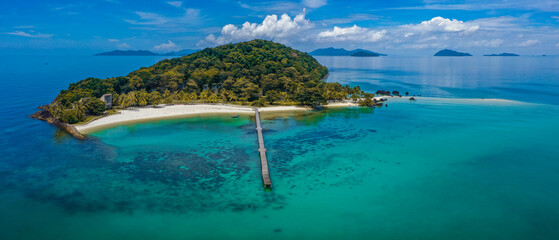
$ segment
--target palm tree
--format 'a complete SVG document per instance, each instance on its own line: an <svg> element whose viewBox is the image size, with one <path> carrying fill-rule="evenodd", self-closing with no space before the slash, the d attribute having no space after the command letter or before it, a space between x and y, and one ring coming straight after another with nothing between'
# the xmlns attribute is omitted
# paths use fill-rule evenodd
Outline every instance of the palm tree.
<svg viewBox="0 0 559 240"><path fill-rule="evenodd" d="M137 98L136 97L136 93L135 91L131 91L123 98L122 103L121 105L125 108L132 106L136 106L138 102Z"/></svg>
<svg viewBox="0 0 559 240"><path fill-rule="evenodd" d="M168 98L171 94L171 92L167 89L163 92L162 97L164 98Z"/></svg>
<svg viewBox="0 0 559 240"><path fill-rule="evenodd" d="M198 96L196 92L192 92L188 94L188 100L191 102L199 98L198 97Z"/></svg>
<svg viewBox="0 0 559 240"><path fill-rule="evenodd" d="M51 104L48 109L51 113L56 119L60 119L62 115L63 111L63 107L57 102Z"/></svg>
<svg viewBox="0 0 559 240"><path fill-rule="evenodd" d="M326 100L333 100L334 96L333 98L332 90L331 92L329 89L325 91L324 94L324 98L326 98Z"/></svg>
<svg viewBox="0 0 559 240"><path fill-rule="evenodd" d="M287 92L280 92L281 99L283 99L280 101L284 102L287 102L288 100L288 96Z"/></svg>
<svg viewBox="0 0 559 240"><path fill-rule="evenodd" d="M237 95L233 92L231 91L228 96L229 100L229 101L234 102L238 101L239 100Z"/></svg>
<svg viewBox="0 0 559 240"><path fill-rule="evenodd" d="M118 100L120 96L118 93L113 93L113 106L119 105Z"/></svg>
<svg viewBox="0 0 559 240"><path fill-rule="evenodd" d="M187 101L189 97L189 94L183 90L181 90L178 94L178 96L179 100L183 101Z"/></svg>
<svg viewBox="0 0 559 240"><path fill-rule="evenodd" d="M200 99L204 101L208 101L207 100L209 96L208 92L207 90L203 90L200 94Z"/></svg>
<svg viewBox="0 0 559 240"><path fill-rule="evenodd" d="M146 91L139 91L138 93L137 91L135 96L137 100L137 104L140 106L144 106L148 104L148 95Z"/></svg>
<svg viewBox="0 0 559 240"><path fill-rule="evenodd" d="M219 101L218 95L214 93L215 94L211 94L208 98L208 102L213 103L215 103Z"/></svg>
<svg viewBox="0 0 559 240"><path fill-rule="evenodd" d="M223 100L221 101L226 101L228 100L229 92L228 90L222 90L219 95L219 97Z"/></svg>
<svg viewBox="0 0 559 240"><path fill-rule="evenodd" d="M84 117L87 110L87 106L86 105L87 99L82 98L82 99L73 103L72 104L71 113L75 116L76 120L77 121L81 121Z"/></svg>
<svg viewBox="0 0 559 240"><path fill-rule="evenodd" d="M160 103L162 99L161 94L157 91L153 91L148 94L148 101L150 105L154 105L154 106L159 104Z"/></svg>
<svg viewBox="0 0 559 240"><path fill-rule="evenodd" d="M123 93L119 95L118 96L115 100L116 100L116 103L115 104L121 107L124 107L123 102L124 104L125 98L128 96L124 93Z"/></svg>

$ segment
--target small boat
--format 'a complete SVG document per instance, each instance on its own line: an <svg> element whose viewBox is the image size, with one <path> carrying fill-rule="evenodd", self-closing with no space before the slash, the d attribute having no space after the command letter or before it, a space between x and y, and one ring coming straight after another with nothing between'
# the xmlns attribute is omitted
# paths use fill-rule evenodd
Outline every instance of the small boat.
<svg viewBox="0 0 559 240"><path fill-rule="evenodd" d="M239 118L239 114L236 115L232 116L230 117L232 118Z"/></svg>

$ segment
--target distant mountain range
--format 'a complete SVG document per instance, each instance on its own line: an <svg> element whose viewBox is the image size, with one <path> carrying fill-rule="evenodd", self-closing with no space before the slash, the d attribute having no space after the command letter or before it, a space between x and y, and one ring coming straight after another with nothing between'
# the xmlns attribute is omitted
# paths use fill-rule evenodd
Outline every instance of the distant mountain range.
<svg viewBox="0 0 559 240"><path fill-rule="evenodd" d="M350 56L355 57L379 57L380 55L376 53L372 52L364 51L360 51L356 52L350 55Z"/></svg>
<svg viewBox="0 0 559 240"><path fill-rule="evenodd" d="M343 49L345 48L336 49L338 48L329 47L331 48L325 48L317 49L309 53L310 54L316 56L351 56L356 53L358 52L362 52L366 53L373 54L377 56L386 56L386 54L378 53L367 50L362 49L348 50L350 51ZM358 55L362 54L364 53L361 53Z"/></svg>
<svg viewBox="0 0 559 240"><path fill-rule="evenodd" d="M510 53L502 53L500 54L492 54L482 55L485 56L519 56L518 54Z"/></svg>
<svg viewBox="0 0 559 240"><path fill-rule="evenodd" d="M161 54L156 53L146 50L115 50L110 52L106 52L95 54L95 56L185 56L198 51L199 50L184 49L183 50L177 51L173 51Z"/></svg>
<svg viewBox="0 0 559 240"><path fill-rule="evenodd" d="M195 52L199 51L200 50L186 49L182 49L184 50L176 51L172 51L164 54L160 54L160 55L171 56L184 56L189 55Z"/></svg>
<svg viewBox="0 0 559 240"><path fill-rule="evenodd" d="M448 49L443 49L445 50L440 50L440 51L434 54L434 56L472 56L471 54L467 53L460 52Z"/></svg>

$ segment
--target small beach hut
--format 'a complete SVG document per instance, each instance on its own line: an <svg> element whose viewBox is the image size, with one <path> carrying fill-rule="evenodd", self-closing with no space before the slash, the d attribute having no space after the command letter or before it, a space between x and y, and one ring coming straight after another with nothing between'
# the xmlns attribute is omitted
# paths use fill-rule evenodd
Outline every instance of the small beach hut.
<svg viewBox="0 0 559 240"><path fill-rule="evenodd" d="M105 94L99 99L105 103L105 108L111 108L112 106L113 99L112 98L112 94Z"/></svg>

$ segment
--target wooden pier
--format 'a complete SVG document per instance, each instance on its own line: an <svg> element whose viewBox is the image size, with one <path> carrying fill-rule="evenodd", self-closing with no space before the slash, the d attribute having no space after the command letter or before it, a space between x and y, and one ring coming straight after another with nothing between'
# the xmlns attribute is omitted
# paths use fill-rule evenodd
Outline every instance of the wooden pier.
<svg viewBox="0 0 559 240"><path fill-rule="evenodd" d="M254 108L256 119L256 129L258 137L259 147L258 152L259 150L261 163L262 179L263 185L265 189L270 190L272 189L272 186L269 174L267 159L266 154L266 149L264 143L260 118L259 112L258 108Z"/></svg>

